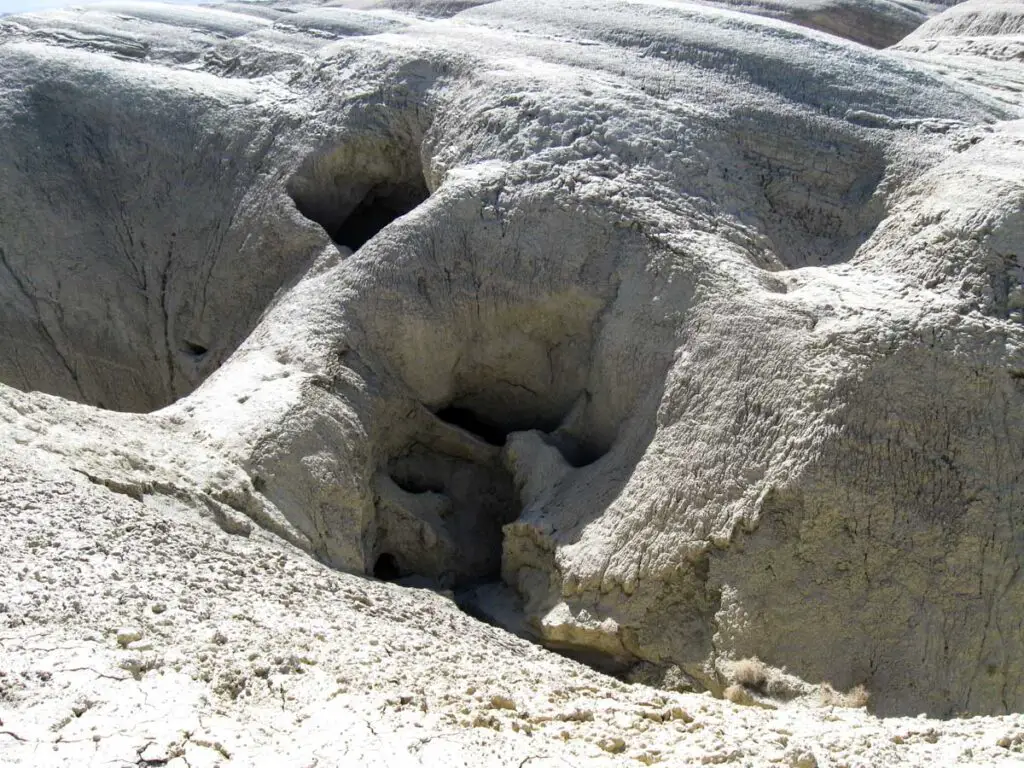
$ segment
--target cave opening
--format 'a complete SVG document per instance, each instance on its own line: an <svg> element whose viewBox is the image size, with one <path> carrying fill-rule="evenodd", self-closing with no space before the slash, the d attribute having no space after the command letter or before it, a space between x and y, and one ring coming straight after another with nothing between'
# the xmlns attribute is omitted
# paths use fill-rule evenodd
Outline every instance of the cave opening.
<svg viewBox="0 0 1024 768"><path fill-rule="evenodd" d="M585 440L563 433L556 432L542 434L545 442L558 450L569 465L574 468L582 468L595 462L606 453L606 448Z"/></svg>
<svg viewBox="0 0 1024 768"><path fill-rule="evenodd" d="M547 446L556 450L545 454L542 448L537 459L525 459L526 463L558 461L558 454L569 468L584 467L602 457L608 446L592 444L587 435L567 424L573 407L550 408L510 408L503 412L494 407L482 407L483 399L454 399L430 413L430 418L408 445L381 465L376 480L377 533L368 553L367 572L393 574L400 563L400 571L392 580L461 591L500 581L505 526L518 519L524 506L519 490L523 480L514 476L517 459L511 459L503 450L512 432L535 432L524 445Z"/></svg>
<svg viewBox="0 0 1024 768"><path fill-rule="evenodd" d="M300 214L320 226L336 245L356 251L397 219L409 213L431 196L424 174L419 145L391 135L350 135L341 143L323 149L307 157L287 181L286 190Z"/></svg>
<svg viewBox="0 0 1024 768"><path fill-rule="evenodd" d="M380 183L369 188L360 196L357 189L343 191L329 188L319 193L292 191L292 198L301 214L321 226L335 244L357 250L393 221L413 210L430 195L423 178L419 178ZM352 196L359 197L353 205Z"/></svg>
<svg viewBox="0 0 1024 768"><path fill-rule="evenodd" d="M460 428L478 437L488 444L499 447L504 445L510 430L493 421L479 415L471 409L454 405L450 405L439 410L435 414L438 418L447 423Z"/></svg>
<svg viewBox="0 0 1024 768"><path fill-rule="evenodd" d="M335 243L357 250L381 230L393 221L411 211L428 197L429 193L424 183L419 184L408 184L397 187L387 185L373 189L359 203L349 216L343 220L333 232L327 232Z"/></svg>
<svg viewBox="0 0 1024 768"><path fill-rule="evenodd" d="M186 340L183 341L184 351L193 357L198 359L206 355L209 350L206 346Z"/></svg>
<svg viewBox="0 0 1024 768"><path fill-rule="evenodd" d="M482 414L471 408L461 405L452 404L437 410L435 416L446 423L459 428L496 447L504 447L510 432L536 430L540 432L544 441L559 451L568 464L574 468L580 468L589 465L605 454L606 448L571 434L567 431L559 429L560 420L542 419L527 419L512 421L505 421Z"/></svg>
<svg viewBox="0 0 1024 768"><path fill-rule="evenodd" d="M431 583L444 588L458 588L499 579L503 540L502 527L519 516L521 507L511 475L501 462L498 447L487 445L471 455L458 455L451 447L416 443L387 463L378 477L376 506L380 528L372 559L374 576L382 569L387 574L394 565L399 571L394 580L407 578L418 583Z"/></svg>
<svg viewBox="0 0 1024 768"><path fill-rule="evenodd" d="M402 576L402 571L395 556L387 552L379 554L372 570L373 577L385 581L394 581Z"/></svg>

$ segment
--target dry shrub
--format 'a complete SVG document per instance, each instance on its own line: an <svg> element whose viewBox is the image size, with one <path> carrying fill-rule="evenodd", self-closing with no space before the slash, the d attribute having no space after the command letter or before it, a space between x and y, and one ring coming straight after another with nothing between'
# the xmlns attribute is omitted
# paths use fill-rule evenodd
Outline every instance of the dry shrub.
<svg viewBox="0 0 1024 768"><path fill-rule="evenodd" d="M756 691L763 692L769 677L769 671L766 665L756 657L738 660L731 667L731 676L734 683Z"/></svg>
<svg viewBox="0 0 1024 768"><path fill-rule="evenodd" d="M835 706L849 708L863 708L867 706L871 695L863 685L858 685L844 693L837 691L828 683L822 683L818 692L818 697L822 706Z"/></svg>
<svg viewBox="0 0 1024 768"><path fill-rule="evenodd" d="M805 695L814 689L798 678L789 674L783 669L773 668L756 657L751 657L732 662L725 668L725 677L730 684L735 684L759 695L785 701Z"/></svg>
<svg viewBox="0 0 1024 768"><path fill-rule="evenodd" d="M815 697L820 705L850 708L862 708L867 706L870 696L864 685L859 685L846 692L836 691L828 682L817 685L808 683L782 669L772 667L755 656L734 661L727 661L719 668L728 686L723 692L722 697L737 704L774 707L771 701L779 702L808 697Z"/></svg>
<svg viewBox="0 0 1024 768"><path fill-rule="evenodd" d="M857 685L845 694L845 706L853 708L863 708L868 705L870 698L870 694L864 685Z"/></svg>
<svg viewBox="0 0 1024 768"><path fill-rule="evenodd" d="M723 697L727 700L735 704L743 706L752 706L755 702L749 691L741 685L737 684L732 684L723 691Z"/></svg>
<svg viewBox="0 0 1024 768"><path fill-rule="evenodd" d="M777 705L766 699L755 695L751 690L744 686L737 684L732 684L725 689L722 694L723 698L737 705L744 706L754 706L771 710L777 709Z"/></svg>

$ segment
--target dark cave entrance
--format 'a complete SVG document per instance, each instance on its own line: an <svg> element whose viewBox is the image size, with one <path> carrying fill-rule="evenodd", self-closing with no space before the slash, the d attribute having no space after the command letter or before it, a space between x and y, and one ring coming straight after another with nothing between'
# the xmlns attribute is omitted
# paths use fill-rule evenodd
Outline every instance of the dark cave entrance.
<svg viewBox="0 0 1024 768"><path fill-rule="evenodd" d="M449 406L438 410L435 414L439 419L478 437L488 444L501 447L505 444L510 429L479 415L469 408L454 406Z"/></svg>
<svg viewBox="0 0 1024 768"><path fill-rule="evenodd" d="M461 591L500 581L504 538L503 527L519 518L523 506L511 471L502 452L511 432L537 431L541 440L556 450L570 467L582 467L603 456L605 446L594 446L560 426L563 416L529 418L524 409L504 418L474 402L454 400L432 412L429 427L396 456L387 461L378 471L376 504L379 530L368 556L367 571L378 578Z"/></svg>
<svg viewBox="0 0 1024 768"><path fill-rule="evenodd" d="M386 552L379 555L374 565L372 573L375 578L386 581L395 581L403 575L395 556Z"/></svg>
<svg viewBox="0 0 1024 768"><path fill-rule="evenodd" d="M351 197L358 194L357 189L349 190L349 194L336 189L317 194L292 193L293 199L300 213L307 218L318 223L336 244L357 250L391 222L411 211L428 198L429 192L424 181L420 178L403 181L387 182L370 187L353 205Z"/></svg>
<svg viewBox="0 0 1024 768"><path fill-rule="evenodd" d="M425 201L431 195L423 173L419 145L404 139L385 135L360 134L347 137L343 142L323 149L307 157L287 182L286 190L300 214L319 225L337 245L357 250L387 226Z"/></svg>
<svg viewBox="0 0 1024 768"><path fill-rule="evenodd" d="M209 350L207 346L187 340L183 340L182 344L185 353L198 360L205 356Z"/></svg>
<svg viewBox="0 0 1024 768"><path fill-rule="evenodd" d="M500 579L503 534L502 527L519 516L521 507L510 473L502 466L497 447L474 456L457 455L422 444L415 444L386 464L379 483L377 510L382 525L372 569L375 576L390 580L409 577L418 582L433 582L444 588L458 588Z"/></svg>
<svg viewBox="0 0 1024 768"><path fill-rule="evenodd" d="M451 405L437 411L435 415L441 420L461 429L496 447L504 447L509 433L517 431L537 430L542 433L544 441L557 449L572 467L579 468L589 465L605 454L605 448L574 437L559 430L559 422L553 423L549 420L527 420L512 422L503 422L478 413L474 410L465 406Z"/></svg>

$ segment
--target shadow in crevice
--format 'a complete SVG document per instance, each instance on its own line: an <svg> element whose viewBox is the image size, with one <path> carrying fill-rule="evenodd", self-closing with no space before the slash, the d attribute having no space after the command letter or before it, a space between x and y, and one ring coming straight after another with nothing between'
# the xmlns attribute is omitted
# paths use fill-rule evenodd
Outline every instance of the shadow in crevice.
<svg viewBox="0 0 1024 768"><path fill-rule="evenodd" d="M424 423L408 445L381 465L375 479L378 529L367 555L367 571L381 578L418 577L442 587L462 589L500 579L504 526L518 519L524 506L508 458L502 450L512 433L533 431L535 444L554 447L572 468L595 462L604 452L575 437L570 430L548 418L529 419L520 411L513 419L467 407L461 401L455 400L432 413L424 409Z"/></svg>
<svg viewBox="0 0 1024 768"><path fill-rule="evenodd" d="M569 465L576 469L586 467L602 458L607 452L608 448L585 440L579 439L565 432L556 431L551 433L545 433L541 436L545 443L557 449Z"/></svg>
<svg viewBox="0 0 1024 768"><path fill-rule="evenodd" d="M502 465L497 450L485 457L456 456L417 442L402 454L389 460L378 475L377 510L379 528L374 551L389 554L397 564L402 575L416 575L432 580L445 587L462 586L498 578L501 564L502 527L520 515L520 504L510 475Z"/></svg>
<svg viewBox="0 0 1024 768"><path fill-rule="evenodd" d="M531 419L511 421L485 414L461 405L449 405L433 413L437 418L474 436L491 446L504 447L510 433L535 430L540 433L544 442L558 450L568 464L574 468L582 468L600 459L607 451L607 446L600 446L576 436L562 426L567 416L557 420L547 419Z"/></svg>
<svg viewBox="0 0 1024 768"><path fill-rule="evenodd" d="M460 428L478 437L488 444L495 446L504 446L510 430L506 427L501 426L495 422L479 415L470 409L451 405L434 412L436 417L447 423Z"/></svg>

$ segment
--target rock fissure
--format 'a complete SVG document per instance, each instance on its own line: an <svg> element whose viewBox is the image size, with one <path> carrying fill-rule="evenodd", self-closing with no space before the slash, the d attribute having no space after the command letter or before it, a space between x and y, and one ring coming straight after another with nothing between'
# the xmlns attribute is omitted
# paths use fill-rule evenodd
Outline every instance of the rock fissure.
<svg viewBox="0 0 1024 768"><path fill-rule="evenodd" d="M433 439L420 435L404 450L395 455L375 477L375 503L379 529L368 560L367 572L389 580L412 576L432 581L444 587L466 588L500 579L504 526L516 520L522 511L524 486L529 482L515 456L518 441L510 442L514 435L525 435L552 450L567 467L575 465L564 457L563 451L572 456L577 467L598 457L582 448L571 436L559 434L560 426L545 420L527 421L520 412L512 421L473 410L454 402L432 413Z"/></svg>

